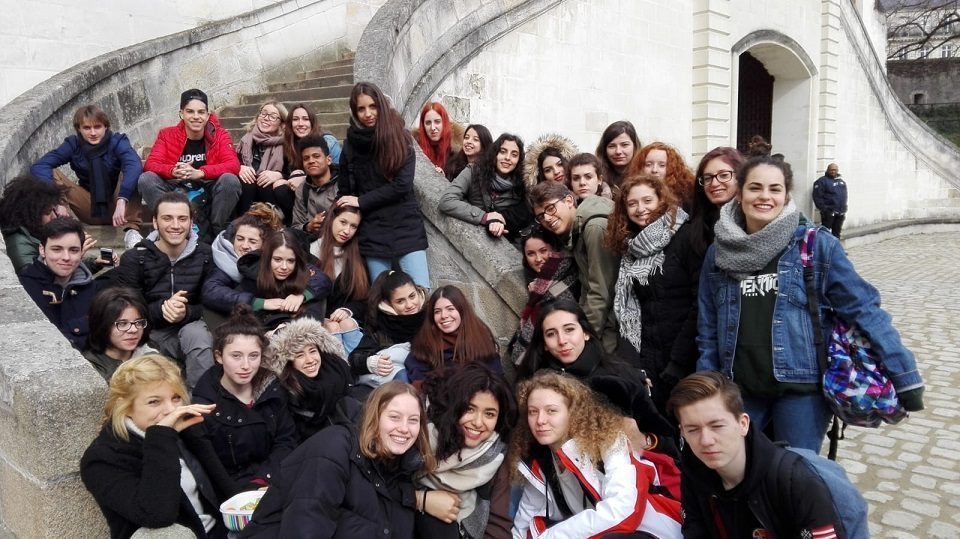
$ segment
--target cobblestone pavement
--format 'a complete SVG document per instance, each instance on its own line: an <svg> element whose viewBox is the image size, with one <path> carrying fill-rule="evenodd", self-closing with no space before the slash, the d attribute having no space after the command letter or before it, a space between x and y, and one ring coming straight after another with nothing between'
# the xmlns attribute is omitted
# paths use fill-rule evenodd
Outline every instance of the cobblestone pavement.
<svg viewBox="0 0 960 539"><path fill-rule="evenodd" d="M960 233L935 234L906 236L850 249L849 255L859 273L880 290L884 308L891 313L906 345L916 354L918 365L926 383L924 411L913 414L899 425L870 429L847 428L845 440L840 441L838 459L870 504L870 527L872 538L960 538L960 366Z"/></svg>

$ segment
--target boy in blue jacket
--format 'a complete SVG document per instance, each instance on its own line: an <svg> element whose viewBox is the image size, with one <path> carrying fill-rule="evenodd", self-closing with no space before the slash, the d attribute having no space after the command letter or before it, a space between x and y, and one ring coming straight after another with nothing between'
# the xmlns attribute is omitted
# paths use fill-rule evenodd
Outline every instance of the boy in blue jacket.
<svg viewBox="0 0 960 539"><path fill-rule="evenodd" d="M80 182L60 182L68 188L67 199L69 206L82 222L93 225L111 224L125 229L124 242L128 249L140 241L141 208L140 197L137 191L137 181L143 170L142 162L125 134L111 132L109 118L99 106L91 104L81 107L74 113L73 124L77 134L67 137L59 147L47 153L31 166L31 174L49 183L56 182L53 172L58 167L68 163Z"/></svg>

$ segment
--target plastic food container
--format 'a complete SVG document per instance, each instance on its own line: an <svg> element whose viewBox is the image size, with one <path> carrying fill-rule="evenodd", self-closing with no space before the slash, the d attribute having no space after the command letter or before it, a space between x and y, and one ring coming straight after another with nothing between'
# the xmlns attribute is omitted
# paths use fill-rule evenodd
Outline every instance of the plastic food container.
<svg viewBox="0 0 960 539"><path fill-rule="evenodd" d="M229 531L240 531L251 521L251 517L258 503L265 493L265 489L264 490L248 491L237 494L221 504L220 509L225 524Z"/></svg>

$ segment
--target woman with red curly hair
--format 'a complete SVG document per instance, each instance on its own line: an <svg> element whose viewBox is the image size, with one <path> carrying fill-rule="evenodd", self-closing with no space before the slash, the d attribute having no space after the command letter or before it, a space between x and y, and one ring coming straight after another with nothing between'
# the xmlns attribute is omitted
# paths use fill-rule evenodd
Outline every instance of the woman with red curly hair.
<svg viewBox="0 0 960 539"><path fill-rule="evenodd" d="M608 221L605 246L621 258L613 305L619 324L620 336L619 355L646 371L653 384L653 401L662 413L671 388L683 377L694 372L697 359L697 296L702 258L694 253L689 238L691 228L685 225L690 218L664 180L651 174L628 175L615 199L615 207Z"/></svg>
<svg viewBox="0 0 960 539"><path fill-rule="evenodd" d="M658 177L663 180L684 207L688 209L694 193L694 174L686 164L680 153L673 147L662 142L652 142L639 150L634 157L629 168L628 175L647 174Z"/></svg>
<svg viewBox="0 0 960 539"><path fill-rule="evenodd" d="M452 146L452 134L451 123L447 112L440 102L428 102L420 111L419 129L414 134L417 142L424 153L436 167L442 175L447 160L453 156L455 152Z"/></svg>

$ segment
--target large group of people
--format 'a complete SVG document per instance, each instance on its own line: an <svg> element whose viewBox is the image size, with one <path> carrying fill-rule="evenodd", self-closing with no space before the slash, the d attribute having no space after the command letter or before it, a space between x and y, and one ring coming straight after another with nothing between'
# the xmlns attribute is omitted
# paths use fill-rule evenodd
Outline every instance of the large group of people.
<svg viewBox="0 0 960 539"><path fill-rule="evenodd" d="M564 136L547 133L528 146L512 132L495 137L480 123L461 129L438 101L425 104L412 133L379 87L360 81L350 93L350 126L342 143L321 127L309 106L264 102L236 146L210 109L207 94L195 88L182 93L179 124L161 130L144 163L96 104L77 109L72 136L7 185L0 202L0 226L22 285L40 309L109 384L102 430L82 458L81 478L105 515L113 537L129 537L139 529L177 526L198 537L227 537L218 506L236 492L267 489L241 537L657 537L857 536L845 527L825 482L766 438L819 452L831 414L822 395L798 244L814 224L792 203L792 167L780 156L744 156L732 147L715 147L692 168L674 147L658 140L644 145L630 121L615 121L602 134L594 153L582 153ZM505 350L462 289L431 285L426 228L413 187L418 147L448 181L438 209L516 247L529 288L517 331ZM859 276L837 240L824 229L815 246L814 285L820 304L857 326L876 348L906 410L922 410L923 380L872 286ZM125 231L122 257L97 246L82 224L112 225ZM66 163L76 172L77 184L54 171Z"/></svg>

